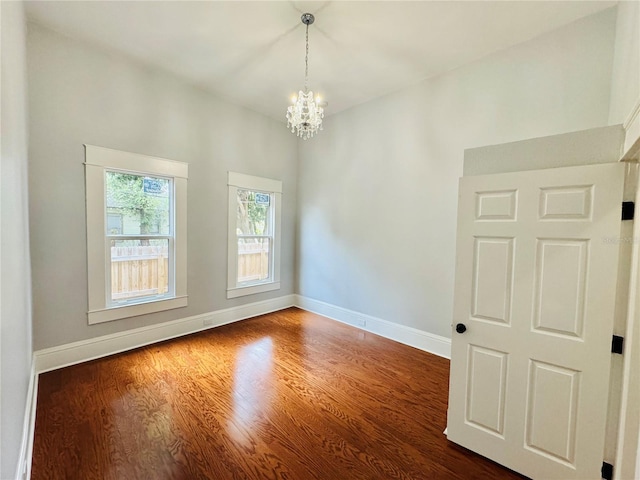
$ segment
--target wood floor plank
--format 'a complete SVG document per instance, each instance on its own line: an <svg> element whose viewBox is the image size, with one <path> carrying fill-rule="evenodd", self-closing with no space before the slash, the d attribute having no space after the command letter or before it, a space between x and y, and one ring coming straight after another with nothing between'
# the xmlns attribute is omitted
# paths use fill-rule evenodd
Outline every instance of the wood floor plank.
<svg viewBox="0 0 640 480"><path fill-rule="evenodd" d="M234 480L517 479L523 477L445 440L449 364L447 360L295 308L292 308L173 340L40 375L33 456L32 475L33 480L82 479L195 479Z"/></svg>

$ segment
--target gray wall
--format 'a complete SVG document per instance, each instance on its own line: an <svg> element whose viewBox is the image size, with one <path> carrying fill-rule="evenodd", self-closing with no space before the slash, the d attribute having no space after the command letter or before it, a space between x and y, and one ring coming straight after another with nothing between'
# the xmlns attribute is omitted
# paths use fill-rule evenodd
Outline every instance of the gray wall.
<svg viewBox="0 0 640 480"><path fill-rule="evenodd" d="M294 293L294 226L296 211L297 139L280 123L227 102L165 73L65 37L39 26L28 24L28 74L30 94L29 124L30 130L30 225L32 237L34 344L36 350L129 329ZM87 305L86 242L84 194L83 143L189 162L188 223L188 307L155 314L88 326L86 317ZM227 174L228 170L283 180L282 251L281 290L230 300L226 299L227 248Z"/></svg>
<svg viewBox="0 0 640 480"><path fill-rule="evenodd" d="M620 124L625 121L640 98L640 1L622 1L618 3L617 11L615 50L609 119L609 124Z"/></svg>
<svg viewBox="0 0 640 480"><path fill-rule="evenodd" d="M463 176L492 174L559 167L588 165L615 162L619 160L621 146L624 141L625 132L621 124L580 131L475 148L464 150Z"/></svg>
<svg viewBox="0 0 640 480"><path fill-rule="evenodd" d="M462 173L464 149L602 126L608 123L616 12L610 9L420 84L325 119L325 130L312 141L301 143L298 190L299 294L329 303L449 338L453 299L457 182Z"/></svg>
<svg viewBox="0 0 640 480"><path fill-rule="evenodd" d="M27 175L27 109L25 31L23 7L22 2L1 2L1 102L2 133L0 198L2 225L1 229L0 350L0 479L15 478L22 437L32 359L31 330L31 303L28 220Z"/></svg>

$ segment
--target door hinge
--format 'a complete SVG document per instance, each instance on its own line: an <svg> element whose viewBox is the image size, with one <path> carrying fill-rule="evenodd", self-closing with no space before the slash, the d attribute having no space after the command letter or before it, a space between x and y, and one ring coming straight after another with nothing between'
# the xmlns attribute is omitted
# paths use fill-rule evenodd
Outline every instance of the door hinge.
<svg viewBox="0 0 640 480"><path fill-rule="evenodd" d="M626 201L622 202L622 220L633 220L634 218L635 206L634 202L630 201Z"/></svg>
<svg viewBox="0 0 640 480"><path fill-rule="evenodd" d="M624 337L615 335L613 335L612 340L611 352L614 353L621 354L623 353L624 341Z"/></svg>
<svg viewBox="0 0 640 480"><path fill-rule="evenodd" d="M603 462L601 471L601 475L602 479L608 480L612 480L613 478L613 468L614 468L612 464L605 462Z"/></svg>

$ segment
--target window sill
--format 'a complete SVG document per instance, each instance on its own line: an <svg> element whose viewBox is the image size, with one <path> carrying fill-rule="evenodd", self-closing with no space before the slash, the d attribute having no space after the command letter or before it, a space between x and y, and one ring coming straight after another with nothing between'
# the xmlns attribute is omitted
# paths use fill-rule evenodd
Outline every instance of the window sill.
<svg viewBox="0 0 640 480"><path fill-rule="evenodd" d="M187 306L188 296L181 296L168 299L130 305L126 305L91 311L88 312L88 321L89 325L101 323L131 317L168 310Z"/></svg>
<svg viewBox="0 0 640 480"><path fill-rule="evenodd" d="M270 282L272 283L261 284L227 289L227 297L228 299L270 291L276 290L280 289L280 282Z"/></svg>

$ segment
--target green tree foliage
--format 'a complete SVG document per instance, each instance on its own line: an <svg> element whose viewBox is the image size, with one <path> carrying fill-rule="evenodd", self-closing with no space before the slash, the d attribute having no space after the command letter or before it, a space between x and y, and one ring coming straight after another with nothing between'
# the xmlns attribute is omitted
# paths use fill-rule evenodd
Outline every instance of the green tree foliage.
<svg viewBox="0 0 640 480"><path fill-rule="evenodd" d="M260 205L256 203L256 192L248 190L243 190L239 189L237 195L238 200L237 215L237 222L238 234L245 235L264 235L268 233L269 225L268 210L270 206L264 205Z"/></svg>
<svg viewBox="0 0 640 480"><path fill-rule="evenodd" d="M160 233L169 233L169 180L160 178L152 178L157 191L150 193L144 191L144 176L115 172L107 172L106 178L107 196L107 207L112 210L116 209L125 217L139 221L139 234Z"/></svg>

